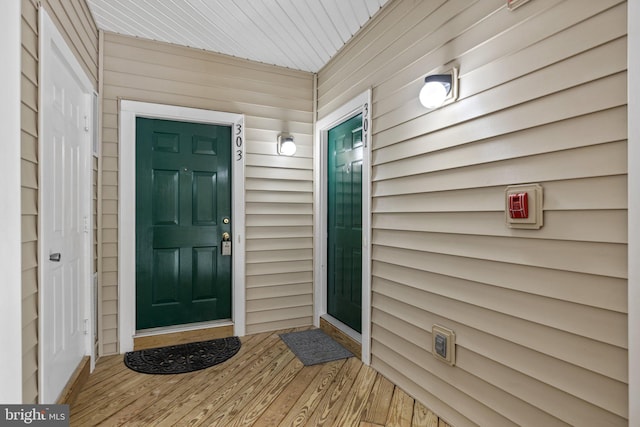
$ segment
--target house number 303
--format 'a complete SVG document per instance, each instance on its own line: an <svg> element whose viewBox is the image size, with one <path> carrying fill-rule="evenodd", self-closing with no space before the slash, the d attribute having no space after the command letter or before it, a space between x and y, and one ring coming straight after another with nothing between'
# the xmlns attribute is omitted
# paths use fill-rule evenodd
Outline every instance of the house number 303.
<svg viewBox="0 0 640 427"><path fill-rule="evenodd" d="M243 157L243 143L242 128L242 124L238 123L235 127L235 137L236 157L236 161L241 161Z"/></svg>

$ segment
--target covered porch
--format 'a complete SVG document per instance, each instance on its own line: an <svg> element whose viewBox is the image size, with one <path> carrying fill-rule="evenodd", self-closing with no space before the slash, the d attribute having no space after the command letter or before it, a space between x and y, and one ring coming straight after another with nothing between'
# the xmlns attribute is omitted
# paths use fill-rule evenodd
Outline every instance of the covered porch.
<svg viewBox="0 0 640 427"><path fill-rule="evenodd" d="M239 353L226 362L200 371L175 375L152 375L136 373L125 366L121 355L103 357L98 362L95 369L70 409L72 426L91 425L145 425L265 426L343 426L372 427L376 426L449 427L443 420L372 368L365 365L356 357L305 367L277 335L306 328L297 328L273 332L260 333L242 337L242 347Z"/></svg>

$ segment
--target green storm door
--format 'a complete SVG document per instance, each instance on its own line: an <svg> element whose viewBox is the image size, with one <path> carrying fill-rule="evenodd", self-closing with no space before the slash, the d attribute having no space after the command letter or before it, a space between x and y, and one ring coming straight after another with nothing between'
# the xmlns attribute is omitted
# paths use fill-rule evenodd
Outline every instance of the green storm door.
<svg viewBox="0 0 640 427"><path fill-rule="evenodd" d="M327 196L328 200L327 273L327 310L330 315L349 326L357 332L361 332L362 296L362 166L363 153L362 132L362 115L357 115L328 131L328 187Z"/></svg>
<svg viewBox="0 0 640 427"><path fill-rule="evenodd" d="M222 255L221 244L223 233L231 233L231 197L230 168L231 127L137 118L136 125L136 329L142 329L231 318L231 255Z"/></svg>

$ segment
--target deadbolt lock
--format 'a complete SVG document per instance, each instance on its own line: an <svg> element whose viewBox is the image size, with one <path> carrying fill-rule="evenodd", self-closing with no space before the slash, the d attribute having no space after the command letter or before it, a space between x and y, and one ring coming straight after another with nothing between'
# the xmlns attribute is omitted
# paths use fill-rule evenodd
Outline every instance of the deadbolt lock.
<svg viewBox="0 0 640 427"><path fill-rule="evenodd" d="M227 217L223 218L223 224L229 224L230 221L229 218L225 218Z"/></svg>

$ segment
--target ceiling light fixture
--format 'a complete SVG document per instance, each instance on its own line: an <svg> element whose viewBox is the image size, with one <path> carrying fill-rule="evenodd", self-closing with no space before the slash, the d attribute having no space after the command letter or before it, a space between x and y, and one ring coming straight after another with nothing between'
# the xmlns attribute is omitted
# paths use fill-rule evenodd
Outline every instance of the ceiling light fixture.
<svg viewBox="0 0 640 427"><path fill-rule="evenodd" d="M277 144L277 151L279 155L290 156L295 154L297 148L293 136L281 134L282 135L278 135Z"/></svg>
<svg viewBox="0 0 640 427"><path fill-rule="evenodd" d="M432 109L437 108L447 103L455 101L458 95L458 76L457 69L455 68L446 73L440 74L435 74L425 77L425 83L420 92L419 99L422 105L427 108Z"/></svg>

